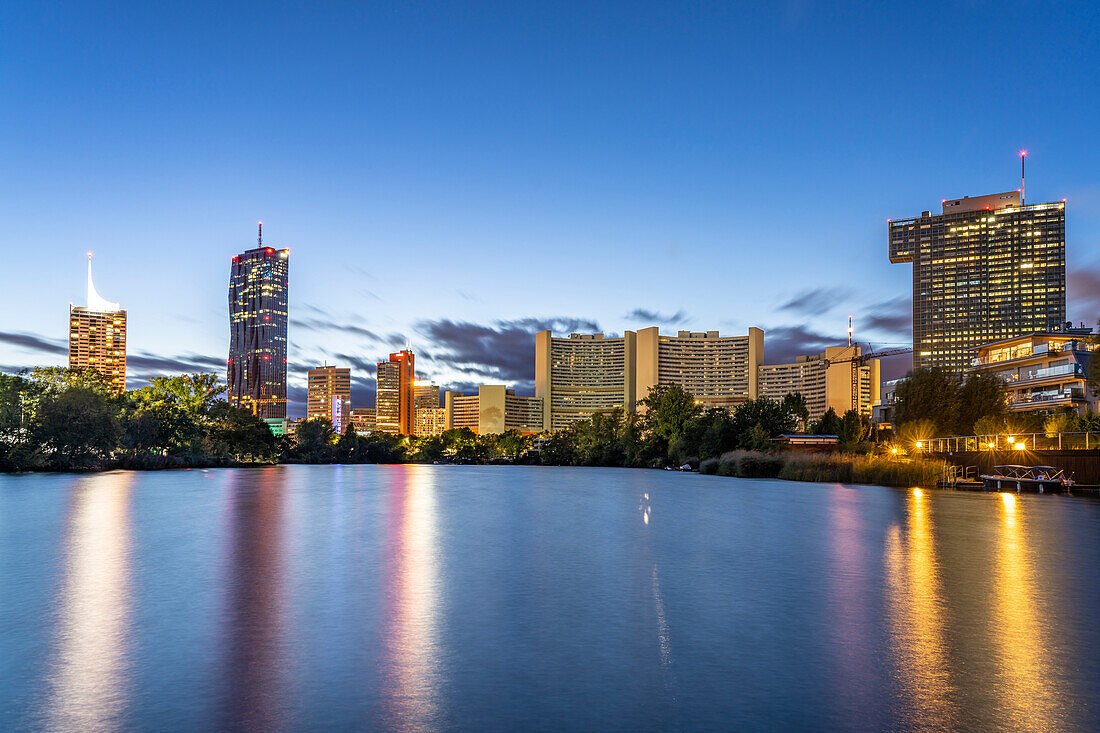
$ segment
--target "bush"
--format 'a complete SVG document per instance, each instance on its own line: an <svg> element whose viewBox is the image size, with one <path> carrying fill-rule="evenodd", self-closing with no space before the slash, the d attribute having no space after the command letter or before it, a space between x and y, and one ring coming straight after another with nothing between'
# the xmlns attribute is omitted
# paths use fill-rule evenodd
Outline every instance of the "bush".
<svg viewBox="0 0 1100 733"><path fill-rule="evenodd" d="M892 457L835 453L798 453L790 452L775 454L745 451L731 451L722 455L717 464L717 475L748 478L777 478L785 480L836 483L864 483L891 486L934 486L941 477L944 465L942 461L923 458L902 461ZM712 472L709 463L705 472Z"/></svg>

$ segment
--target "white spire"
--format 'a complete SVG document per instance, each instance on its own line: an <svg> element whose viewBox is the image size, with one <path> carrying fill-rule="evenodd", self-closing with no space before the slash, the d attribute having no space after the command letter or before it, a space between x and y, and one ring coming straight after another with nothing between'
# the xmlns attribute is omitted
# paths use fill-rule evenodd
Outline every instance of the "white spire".
<svg viewBox="0 0 1100 733"><path fill-rule="evenodd" d="M88 310L95 312L117 312L122 310L119 303L114 303L107 301L98 294L93 285L91 266L92 258L92 253L88 251L88 269L87 292L87 304Z"/></svg>

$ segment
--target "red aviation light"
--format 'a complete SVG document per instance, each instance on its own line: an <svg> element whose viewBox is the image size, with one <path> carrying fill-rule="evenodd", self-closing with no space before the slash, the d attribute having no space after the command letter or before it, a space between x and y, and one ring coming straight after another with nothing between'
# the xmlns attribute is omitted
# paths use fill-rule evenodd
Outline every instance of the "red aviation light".
<svg viewBox="0 0 1100 733"><path fill-rule="evenodd" d="M267 248L266 251L267 254L271 254L275 251L271 248Z"/></svg>
<svg viewBox="0 0 1100 733"><path fill-rule="evenodd" d="M263 358L265 361L270 359L268 355L264 355Z"/></svg>

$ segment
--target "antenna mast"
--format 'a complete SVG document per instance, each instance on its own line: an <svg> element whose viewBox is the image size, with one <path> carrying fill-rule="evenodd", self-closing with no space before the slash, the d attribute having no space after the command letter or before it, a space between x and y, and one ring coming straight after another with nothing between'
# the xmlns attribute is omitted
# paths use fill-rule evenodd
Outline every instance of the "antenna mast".
<svg viewBox="0 0 1100 733"><path fill-rule="evenodd" d="M850 348L853 344L853 334L852 319L852 315L849 315L848 318L849 322L848 327L848 345Z"/></svg>
<svg viewBox="0 0 1100 733"><path fill-rule="evenodd" d="M1019 154L1021 159L1021 205L1024 205L1025 201L1025 162L1028 150L1021 150Z"/></svg>
<svg viewBox="0 0 1100 733"><path fill-rule="evenodd" d="M258 247L262 247L262 220L258 224Z"/></svg>

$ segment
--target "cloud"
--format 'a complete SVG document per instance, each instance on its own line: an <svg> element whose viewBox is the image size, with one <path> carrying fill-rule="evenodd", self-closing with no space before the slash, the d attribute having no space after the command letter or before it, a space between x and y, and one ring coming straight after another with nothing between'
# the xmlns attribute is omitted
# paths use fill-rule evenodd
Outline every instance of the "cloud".
<svg viewBox="0 0 1100 733"><path fill-rule="evenodd" d="M823 314L835 308L845 299L852 295L851 289L844 287L822 287L799 292L788 301L779 306L779 310L790 311L803 314Z"/></svg>
<svg viewBox="0 0 1100 733"><path fill-rule="evenodd" d="M127 367L128 371L132 370L135 374L143 374L155 376L180 373L213 372L218 373L223 379L226 366L225 360L191 353L183 355L165 357L145 353L127 354Z"/></svg>
<svg viewBox="0 0 1100 733"><path fill-rule="evenodd" d="M912 302L910 297L903 296L873 304L860 327L870 330L883 332L906 341L911 340L912 330Z"/></svg>
<svg viewBox="0 0 1100 733"><path fill-rule="evenodd" d="M28 350L51 354L68 354L68 343L53 339L49 339L38 335L27 333L12 333L0 332L0 342L14 345Z"/></svg>
<svg viewBox="0 0 1100 733"><path fill-rule="evenodd" d="M1067 271L1067 294L1068 308L1067 317L1076 322L1082 321L1088 326L1094 325L1100 316L1100 263Z"/></svg>
<svg viewBox="0 0 1100 733"><path fill-rule="evenodd" d="M494 322L491 326L447 319L419 321L416 325L417 329L426 336L433 346L434 362L476 379L515 386L518 394L533 389L534 353L535 332L546 330L561 332L599 331L598 324L592 320L559 317L546 319L530 318Z"/></svg>
<svg viewBox="0 0 1100 733"><path fill-rule="evenodd" d="M664 324L673 325L681 323L687 320L687 315L684 311L680 310L671 315L664 315L659 312L641 308L637 308L624 316L625 320L640 322Z"/></svg>
<svg viewBox="0 0 1100 733"><path fill-rule="evenodd" d="M307 318L303 319L289 319L289 325L294 328L300 328L304 330L314 332L333 331L360 336L378 342L383 342L384 338L377 333L364 327L352 324L341 323L331 320L316 318Z"/></svg>
<svg viewBox="0 0 1100 733"><path fill-rule="evenodd" d="M764 356L761 363L770 364L791 363L798 355L810 355L820 353L827 346L834 346L843 343L840 339L812 331L801 325L772 328L766 331L764 341Z"/></svg>

